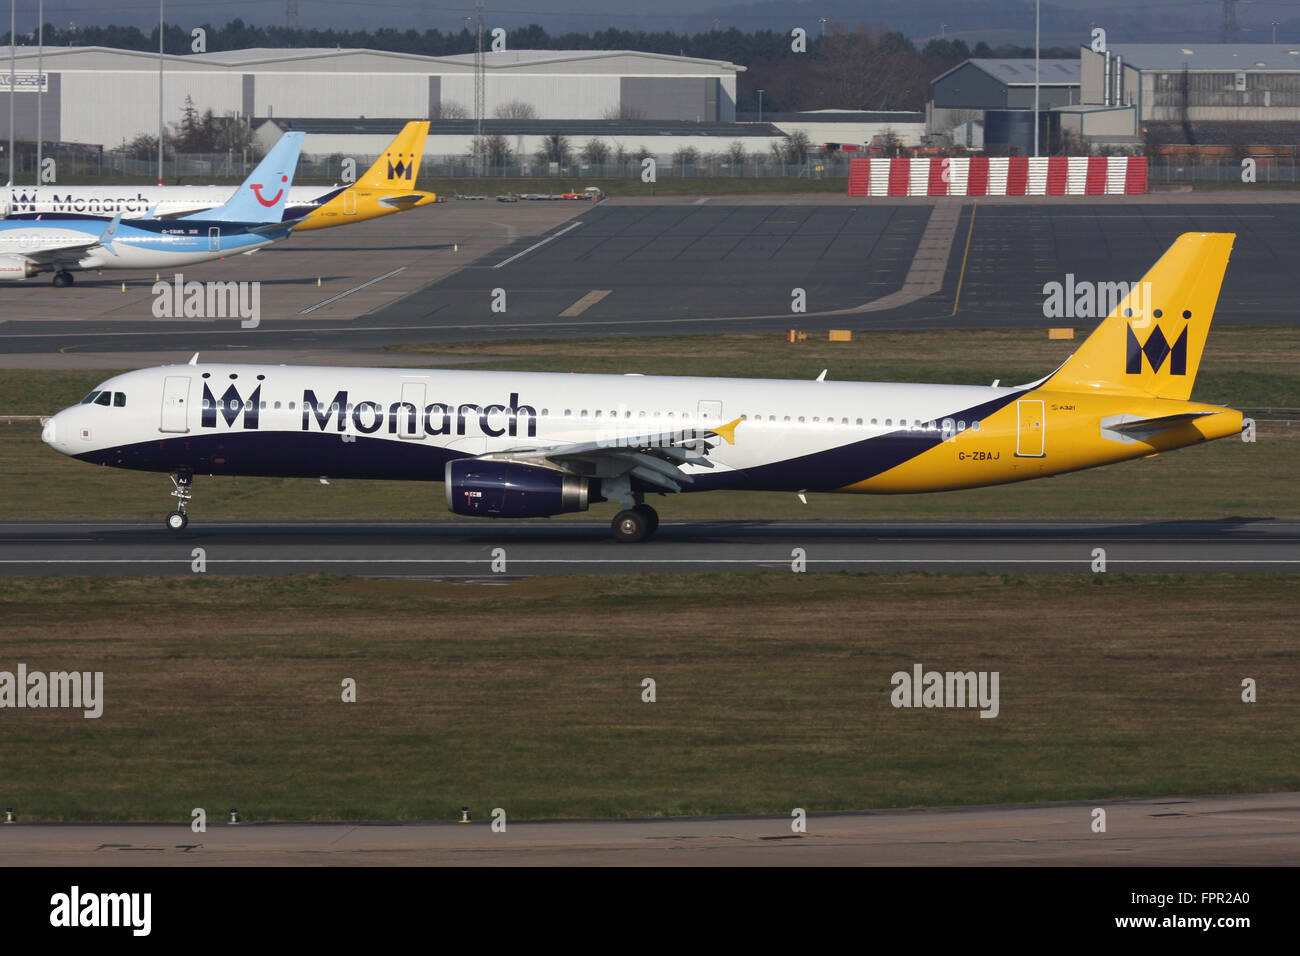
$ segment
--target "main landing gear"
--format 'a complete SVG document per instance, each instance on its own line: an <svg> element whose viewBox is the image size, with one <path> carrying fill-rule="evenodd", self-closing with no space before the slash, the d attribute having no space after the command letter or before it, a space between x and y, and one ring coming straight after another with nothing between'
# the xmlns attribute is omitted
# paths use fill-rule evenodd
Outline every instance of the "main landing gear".
<svg viewBox="0 0 1300 956"><path fill-rule="evenodd" d="M656 511L648 505L643 503L618 513L612 521L611 532L614 539L622 543L636 543L651 537L655 532L659 524L659 518Z"/></svg>
<svg viewBox="0 0 1300 956"><path fill-rule="evenodd" d="M74 282L74 277L72 273L66 270L59 270L53 274L52 284L57 287L65 287L72 286Z"/></svg>
<svg viewBox="0 0 1300 956"><path fill-rule="evenodd" d="M170 530L176 532L184 530L188 523L188 518L186 513L187 505L191 497L192 475L185 473L179 473L171 476L175 489L170 495L178 499L177 509L166 516L166 527Z"/></svg>

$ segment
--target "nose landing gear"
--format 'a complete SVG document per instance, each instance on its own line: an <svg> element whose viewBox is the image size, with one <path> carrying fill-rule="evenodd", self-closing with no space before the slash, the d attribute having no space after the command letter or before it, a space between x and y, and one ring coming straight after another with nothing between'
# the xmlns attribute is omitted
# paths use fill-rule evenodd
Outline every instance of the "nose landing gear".
<svg viewBox="0 0 1300 956"><path fill-rule="evenodd" d="M177 509L166 516L166 527L170 530L176 532L184 530L189 522L186 512L188 503L191 497L192 475L185 473L178 473L171 476L175 489L170 495L178 499Z"/></svg>

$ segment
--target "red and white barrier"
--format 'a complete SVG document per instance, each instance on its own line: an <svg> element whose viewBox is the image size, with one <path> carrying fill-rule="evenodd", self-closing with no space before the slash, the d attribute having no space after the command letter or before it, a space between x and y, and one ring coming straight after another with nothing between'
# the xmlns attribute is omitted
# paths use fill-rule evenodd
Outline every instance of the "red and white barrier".
<svg viewBox="0 0 1300 956"><path fill-rule="evenodd" d="M987 196L1144 194L1147 190L1148 159L1144 157L920 157L916 158L854 158L850 160L848 196Z"/></svg>

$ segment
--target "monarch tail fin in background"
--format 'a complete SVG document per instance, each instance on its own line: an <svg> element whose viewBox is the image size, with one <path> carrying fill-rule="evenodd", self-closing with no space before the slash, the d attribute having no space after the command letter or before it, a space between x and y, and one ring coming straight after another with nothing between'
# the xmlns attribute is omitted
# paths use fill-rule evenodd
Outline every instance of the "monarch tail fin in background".
<svg viewBox="0 0 1300 956"><path fill-rule="evenodd" d="M1187 233L1180 236L1071 357L1042 384L1045 388L1138 394L1185 401L1189 399L1236 235L1228 233Z"/></svg>
<svg viewBox="0 0 1300 956"><path fill-rule="evenodd" d="M413 121L407 123L376 161L357 181L358 186L398 190L414 188L418 175L418 171L430 125L429 121Z"/></svg>

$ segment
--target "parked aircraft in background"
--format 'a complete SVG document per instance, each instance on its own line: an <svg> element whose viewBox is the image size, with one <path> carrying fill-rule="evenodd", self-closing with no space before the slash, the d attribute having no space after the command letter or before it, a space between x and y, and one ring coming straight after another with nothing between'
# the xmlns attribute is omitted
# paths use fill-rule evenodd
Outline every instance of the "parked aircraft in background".
<svg viewBox="0 0 1300 956"><path fill-rule="evenodd" d="M224 205L173 219L137 219L127 223L119 213L111 222L83 219L12 220L0 222L0 280L17 281L52 270L56 287L73 284L72 269L160 269L196 263L252 251L285 238L297 223L281 221L305 134L291 132L285 134Z"/></svg>
<svg viewBox="0 0 1300 956"><path fill-rule="evenodd" d="M456 514L519 518L579 512L604 499L620 503L611 528L618 541L638 541L653 533L659 518L644 499L654 494L725 489L893 494L950 490L1014 482L1147 456L1242 432L1241 411L1189 401L1232 246L1232 234L1183 234L1073 355L1046 378L1016 387L498 372L267 366L209 363L152 368L115 376L46 422L42 438L55 449L90 463L172 474L180 504L167 518L168 528L183 529L194 474L444 480L447 506Z"/></svg>
<svg viewBox="0 0 1300 956"><path fill-rule="evenodd" d="M436 202L436 194L414 189L429 127L428 121L407 123L378 159L354 184L328 186L297 186L289 190L282 219L297 220L297 231L325 228L379 217ZM71 186L8 186L0 196L0 219L16 220L51 219L110 219L120 214L125 222L141 219L169 219L217 209L235 194L230 186L123 186L101 187Z"/></svg>

